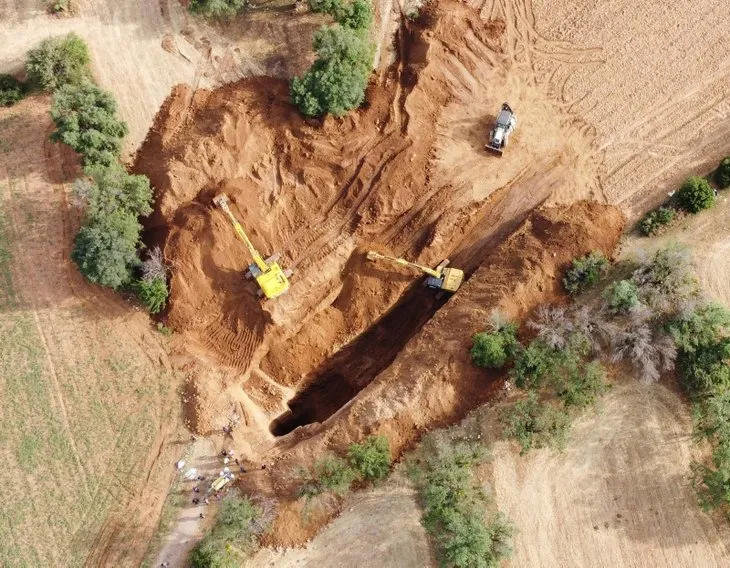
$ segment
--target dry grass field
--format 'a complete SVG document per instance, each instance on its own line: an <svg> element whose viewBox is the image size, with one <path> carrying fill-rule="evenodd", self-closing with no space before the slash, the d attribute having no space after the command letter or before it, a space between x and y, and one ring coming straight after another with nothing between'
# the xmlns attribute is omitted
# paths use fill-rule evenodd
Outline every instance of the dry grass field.
<svg viewBox="0 0 730 568"><path fill-rule="evenodd" d="M59 148L46 142L50 127L47 97L29 99L11 109L0 109L0 400L0 459L0 495L4 520L0 527L0 565L10 567L43 566L83 566L88 558L92 565L129 565L140 559L154 528L169 482L173 457L180 449L172 443L180 432L174 374L167 359L165 339L150 326L147 316L117 297L86 284L71 263L68 253L78 214L67 203L69 165L63 161ZM110 537L123 538L124 546L108 546Z"/></svg>

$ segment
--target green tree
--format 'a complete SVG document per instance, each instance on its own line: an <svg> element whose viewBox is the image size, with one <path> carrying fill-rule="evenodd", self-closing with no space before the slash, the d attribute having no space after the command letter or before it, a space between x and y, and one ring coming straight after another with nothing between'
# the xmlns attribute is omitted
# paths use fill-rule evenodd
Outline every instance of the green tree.
<svg viewBox="0 0 730 568"><path fill-rule="evenodd" d="M677 194L677 200L681 207L687 211L692 213L696 213L702 210L707 209L713 206L716 198L715 192L707 180L699 176L690 176L684 183Z"/></svg>
<svg viewBox="0 0 730 568"><path fill-rule="evenodd" d="M570 268L566 273L563 280L564 286L566 290L570 295L575 296L586 288L596 283L606 271L608 266L608 262L604 255L599 251L594 251L582 257L573 260Z"/></svg>
<svg viewBox="0 0 730 568"><path fill-rule="evenodd" d="M159 313L165 306L168 296L168 290L166 281L164 277L157 277L150 280L141 279L136 282L134 286L135 291L138 297L151 314Z"/></svg>
<svg viewBox="0 0 730 568"><path fill-rule="evenodd" d="M237 568L241 566L241 557L228 545L227 541L214 534L208 534L192 549L188 560L192 568Z"/></svg>
<svg viewBox="0 0 730 568"><path fill-rule="evenodd" d="M300 496L310 497L325 492L330 491L338 495L344 495L349 489L357 474L344 460L338 457L329 455L317 460L314 464L311 470L304 472L304 482L300 488L299 493Z"/></svg>
<svg viewBox="0 0 730 568"><path fill-rule="evenodd" d="M117 211L107 216L94 219L80 229L76 237L72 257L79 269L91 282L116 289L128 284L132 276L132 269L139 264L136 250L139 243L140 226L133 215L124 211Z"/></svg>
<svg viewBox="0 0 730 568"><path fill-rule="evenodd" d="M713 174L714 180L720 189L724 189L730 187L730 155L721 160L720 164Z"/></svg>
<svg viewBox="0 0 730 568"><path fill-rule="evenodd" d="M542 340L535 339L526 348L518 350L515 355L514 366L509 373L518 388L537 389L541 387L545 379L551 376L555 369L562 361L564 350L555 350L546 345Z"/></svg>
<svg viewBox="0 0 730 568"><path fill-rule="evenodd" d="M90 57L88 48L83 40L73 32L65 36L49 38L41 42L39 46L29 51L26 62L26 66L29 82L45 91L54 91L65 85L82 83L90 77L89 68Z"/></svg>
<svg viewBox="0 0 730 568"><path fill-rule="evenodd" d="M248 0L191 0L188 8L190 12L202 15L207 18L222 19L232 18L244 9L248 5Z"/></svg>
<svg viewBox="0 0 730 568"><path fill-rule="evenodd" d="M122 139L127 133L127 125L116 117L116 103L111 95L88 82L79 84L71 84L61 87L55 95L51 112L56 128L51 137L52 141L65 143L83 156L85 165L101 164L109 166L114 162L121 148Z"/></svg>
<svg viewBox="0 0 730 568"><path fill-rule="evenodd" d="M476 333L472 338L473 345L470 352L473 363L479 367L490 368L501 368L515 355L515 351L518 345L517 336L517 326L513 323L507 323L501 325L493 326L492 331Z"/></svg>
<svg viewBox="0 0 730 568"><path fill-rule="evenodd" d="M313 44L317 57L311 68L301 77L296 77L292 80L290 92L293 103L307 116L320 116L326 113L339 116L359 106L363 102L373 55L373 46L364 34L336 25L319 29L315 34Z"/></svg>
<svg viewBox="0 0 730 568"><path fill-rule="evenodd" d="M521 456L533 448L537 449L549 446L559 449L564 448L571 423L570 417L566 412L547 403L540 403L537 392L530 392L526 400L517 402L506 410L502 416L505 436L516 439L521 448Z"/></svg>
<svg viewBox="0 0 730 568"><path fill-rule="evenodd" d="M120 209L138 216L148 216L151 212L152 191L148 178L143 175L130 175L117 160L108 165L97 164L88 166L83 171L94 180L92 184L76 184L74 188L78 198L83 202L86 208L86 215L90 218L94 218L106 216Z"/></svg>
<svg viewBox="0 0 730 568"><path fill-rule="evenodd" d="M583 408L595 403L597 399L607 391L609 387L606 381L606 372L600 362L594 361L589 363L569 366L557 380L556 393L558 397L563 403L565 407L573 406Z"/></svg>
<svg viewBox="0 0 730 568"><path fill-rule="evenodd" d="M611 313L616 314L628 312L639 304L638 290L636 284L630 280L623 280L613 283L607 287L603 294L606 302L606 306Z"/></svg>
<svg viewBox="0 0 730 568"><path fill-rule="evenodd" d="M352 466L364 480L376 480L384 478L389 472L391 460L388 439L383 436L370 436L361 444L352 444L348 451L348 458Z"/></svg>
<svg viewBox="0 0 730 568"><path fill-rule="evenodd" d="M639 231L645 236L649 236L658 234L660 230L671 222L675 216L675 209L668 207L660 207L657 209L650 212L643 218L639 224Z"/></svg>
<svg viewBox="0 0 730 568"><path fill-rule="evenodd" d="M373 13L371 5L367 0L353 0L349 2L344 2L341 0L309 0L309 6L311 11L317 13L325 13L330 15L334 18L336 22L345 27L355 30L365 30L369 29L373 21Z"/></svg>
<svg viewBox="0 0 730 568"><path fill-rule="evenodd" d="M16 78L11 75L5 74L0 74L0 107L7 106L11 106L22 100L25 95L25 87Z"/></svg>

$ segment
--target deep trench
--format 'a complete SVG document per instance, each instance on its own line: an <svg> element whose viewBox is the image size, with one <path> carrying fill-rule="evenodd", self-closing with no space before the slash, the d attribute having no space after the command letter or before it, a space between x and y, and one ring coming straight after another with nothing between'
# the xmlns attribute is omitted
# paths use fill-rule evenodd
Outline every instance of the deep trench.
<svg viewBox="0 0 730 568"><path fill-rule="evenodd" d="M406 344L430 319L446 301L447 297L437 298L435 291L414 284L401 301L367 330L332 356L304 381L304 387L288 402L289 410L275 419L270 426L270 431L276 436L282 436L301 426L326 420L351 400L383 370L389 366Z"/></svg>

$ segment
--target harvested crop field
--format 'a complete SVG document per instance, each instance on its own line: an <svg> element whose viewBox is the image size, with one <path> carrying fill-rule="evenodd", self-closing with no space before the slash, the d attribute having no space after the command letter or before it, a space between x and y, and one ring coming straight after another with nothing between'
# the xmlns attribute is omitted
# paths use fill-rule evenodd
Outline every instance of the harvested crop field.
<svg viewBox="0 0 730 568"><path fill-rule="evenodd" d="M173 443L181 434L175 379L163 337L154 331L145 315L122 300L85 282L70 261L69 253L79 214L68 202L69 183L76 171L75 157L46 141L51 127L47 97L33 97L10 109L0 109L0 395L3 401L0 488L4 518L0 532L0 566L39 566L128 565L141 561L156 524L172 472L169 465L180 449Z"/></svg>

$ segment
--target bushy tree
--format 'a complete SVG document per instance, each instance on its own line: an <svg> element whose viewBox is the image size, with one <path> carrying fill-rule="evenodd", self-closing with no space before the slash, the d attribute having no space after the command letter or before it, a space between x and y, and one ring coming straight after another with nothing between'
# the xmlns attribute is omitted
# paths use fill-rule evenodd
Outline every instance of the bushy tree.
<svg viewBox="0 0 730 568"><path fill-rule="evenodd" d="M681 310L695 299L698 293L698 286L691 262L691 257L687 249L674 245L667 248L658 250L650 261L644 263L632 273L632 280L636 285L640 301L660 313L668 313Z"/></svg>
<svg viewBox="0 0 730 568"><path fill-rule="evenodd" d="M77 200L85 205L86 215L93 218L106 216L120 209L129 212L136 216L147 216L151 211L152 191L148 177L141 175L130 175L119 162L115 161L108 165L98 164L87 166L84 171L94 182L90 184L81 183L73 185Z"/></svg>
<svg viewBox="0 0 730 568"><path fill-rule="evenodd" d="M569 368L557 381L556 394L566 407L572 406L583 408L592 404L608 390L609 386L606 380L606 372L602 365L597 360L583 365L576 365Z"/></svg>
<svg viewBox="0 0 730 568"><path fill-rule="evenodd" d="M571 423L570 417L566 412L546 403L540 403L538 393L531 392L526 399L518 402L508 408L502 415L505 436L516 439L521 448L521 456L531 450L546 447L564 448Z"/></svg>
<svg viewBox="0 0 730 568"><path fill-rule="evenodd" d="M560 351L553 349L548 346L540 339L535 339L526 348L518 350L515 355L514 366L510 371L510 375L518 388L538 389L542 386L545 379L553 373L556 367L561 362L562 354Z"/></svg>
<svg viewBox="0 0 730 568"><path fill-rule="evenodd" d="M574 259L570 268L566 273L563 280L564 286L566 290L570 295L575 296L586 288L596 283L605 272L608 266L608 262L604 255L599 251L593 251L583 257Z"/></svg>
<svg viewBox="0 0 730 568"><path fill-rule="evenodd" d="M203 16L209 18L225 19L234 17L247 6L249 0L192 0L189 4L189 11Z"/></svg>
<svg viewBox="0 0 730 568"><path fill-rule="evenodd" d="M423 446L430 449L418 466L410 470L418 488L423 507L423 523L427 530L435 536L442 565L462 568L498 568L502 560L511 553L512 527L503 516L497 514L488 519L485 514L488 502L485 492L473 479L472 468L483 461L485 454L481 448L468 442L450 440L444 444L437 440L434 434L424 440Z"/></svg>
<svg viewBox="0 0 730 568"><path fill-rule="evenodd" d="M79 84L69 84L62 87L56 92L51 112L56 128L51 137L52 141L65 143L83 156L85 166L99 164L108 166L114 163L121 148L122 139L127 133L127 125L116 117L117 104L110 94L87 82Z"/></svg>
<svg viewBox="0 0 730 568"><path fill-rule="evenodd" d="M152 315L158 313L165 307L168 295L168 290L166 281L164 277L157 277L150 280L141 279L136 282L134 286L135 291L138 297Z"/></svg>
<svg viewBox="0 0 730 568"><path fill-rule="evenodd" d="M132 271L139 263L136 250L139 243L140 226L135 216L125 211L119 211L94 219L81 228L75 239L74 248L71 256L81 272L92 282L116 289L128 284L132 276Z"/></svg>
<svg viewBox="0 0 730 568"><path fill-rule="evenodd" d="M677 194L677 200L682 208L691 213L695 213L713 206L716 198L715 193L708 181L699 176L690 176L684 183Z"/></svg>
<svg viewBox="0 0 730 568"><path fill-rule="evenodd" d="M330 15L334 18L336 22L345 27L355 30L367 30L371 26L373 19L373 14L371 4L366 0L354 0L347 2L340 0L309 0L309 4L310 10L316 13L325 13Z"/></svg>
<svg viewBox="0 0 730 568"><path fill-rule="evenodd" d="M0 74L0 107L7 106L11 106L23 99L25 95L25 87L16 78L11 75L5 74Z"/></svg>
<svg viewBox="0 0 730 568"><path fill-rule="evenodd" d="M88 66L90 61L88 48L83 40L73 32L65 36L50 38L42 41L39 46L29 51L26 62L26 66L29 82L46 91L54 91L65 85L78 84L88 79L90 75Z"/></svg>
<svg viewBox="0 0 730 568"><path fill-rule="evenodd" d="M720 189L724 189L730 187L730 156L723 158L718 167L713 174L714 180Z"/></svg>
<svg viewBox="0 0 730 568"><path fill-rule="evenodd" d="M614 314L625 313L638 305L639 303L638 291L635 283L630 280L622 280L613 283L604 290L604 297L607 310Z"/></svg>
<svg viewBox="0 0 730 568"><path fill-rule="evenodd" d="M388 440L385 436L370 436L361 444L352 444L348 451L348 458L352 466L359 474L362 479L371 481L384 478L388 473L391 461Z"/></svg>
<svg viewBox="0 0 730 568"><path fill-rule="evenodd" d="M329 455L317 460L310 471L304 473L304 482L300 488L299 493L300 496L310 497L328 491L330 491L338 495L342 495L348 491L357 474L344 460L338 457Z"/></svg>
<svg viewBox="0 0 730 568"><path fill-rule="evenodd" d="M528 321L527 326L537 331L537 337L544 342L544 344L553 349L564 349L568 345L570 338L576 331L574 322L568 315L566 308L562 306L551 306L541 305L536 311L536 317Z"/></svg>
<svg viewBox="0 0 730 568"><path fill-rule="evenodd" d="M657 209L650 212L643 218L639 224L639 231L645 236L651 236L659 233L661 229L671 223L675 216L675 209L668 207L660 207Z"/></svg>
<svg viewBox="0 0 730 568"><path fill-rule="evenodd" d="M225 540L212 534L208 534L191 550L188 560L192 568L238 568L241 564L242 559L230 548Z"/></svg>
<svg viewBox="0 0 730 568"><path fill-rule="evenodd" d="M313 44L317 57L311 68L301 77L295 77L291 83L290 93L293 102L304 115L313 117L328 114L339 116L359 106L363 102L373 55L373 47L365 34L339 25L321 27L315 34Z"/></svg>
<svg viewBox="0 0 730 568"><path fill-rule="evenodd" d="M491 331L476 333L472 338L473 345L470 352L473 363L479 367L490 368L501 368L514 356L515 350L518 345L517 338L517 326L513 323L505 323L503 324L493 325Z"/></svg>

